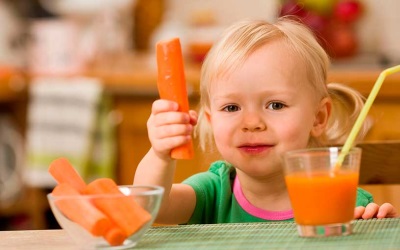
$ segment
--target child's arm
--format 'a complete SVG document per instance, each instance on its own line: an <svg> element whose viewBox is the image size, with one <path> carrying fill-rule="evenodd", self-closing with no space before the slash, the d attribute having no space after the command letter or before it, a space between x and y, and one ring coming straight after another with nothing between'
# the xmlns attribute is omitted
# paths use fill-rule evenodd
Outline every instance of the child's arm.
<svg viewBox="0 0 400 250"><path fill-rule="evenodd" d="M188 221L195 207L195 195L194 191L190 186L182 184L176 184L172 185L175 171L176 160L172 159L170 155L171 150L188 142L191 138L193 127L197 122L197 117L195 112L190 112L190 115L183 112L178 112L178 104L174 102L165 100L157 100L153 103L152 112L147 123L149 138L152 146L146 155L139 164L134 177L134 185L156 185L163 186L165 190L164 198L156 222L159 223L176 224L185 223Z"/></svg>

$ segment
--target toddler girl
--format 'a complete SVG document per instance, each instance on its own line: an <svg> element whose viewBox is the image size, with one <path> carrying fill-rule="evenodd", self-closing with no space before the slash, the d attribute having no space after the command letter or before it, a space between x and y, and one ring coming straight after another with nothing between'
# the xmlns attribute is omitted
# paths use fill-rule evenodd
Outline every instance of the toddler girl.
<svg viewBox="0 0 400 250"><path fill-rule="evenodd" d="M264 21L248 20L239 22L228 28L207 55L202 68L200 90L201 98L199 116L193 110L189 114L178 112L178 104L167 100L157 100L153 103L151 116L148 120L148 133L152 147L140 163L135 174L134 184L159 185L165 187L165 194L157 220L158 223L178 224L193 223L255 222L262 221L293 220L293 213L284 180L282 155L287 151L305 148L343 144L355 121L363 105L363 98L357 91L340 84L327 84L327 72L329 65L329 58L310 31L300 23L283 18L272 24ZM213 163L207 172L197 174L178 184L173 184L176 161L170 158L170 150L189 141L196 124L201 146L205 150L215 146L223 159ZM393 206L387 203L380 206L372 202L372 195L358 188L355 218L396 217L397 213Z"/></svg>

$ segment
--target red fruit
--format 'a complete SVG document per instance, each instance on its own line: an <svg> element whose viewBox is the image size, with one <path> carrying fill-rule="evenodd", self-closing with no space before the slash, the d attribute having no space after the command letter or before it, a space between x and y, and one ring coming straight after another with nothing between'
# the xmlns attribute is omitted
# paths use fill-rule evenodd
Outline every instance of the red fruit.
<svg viewBox="0 0 400 250"><path fill-rule="evenodd" d="M317 34L321 33L326 27L328 22L326 18L312 11L307 11L307 14L302 17L301 19L304 24L305 24L312 30Z"/></svg>
<svg viewBox="0 0 400 250"><path fill-rule="evenodd" d="M362 6L360 2L356 0L342 0L335 5L333 13L334 18L342 22L348 23L356 21L361 15L362 11Z"/></svg>
<svg viewBox="0 0 400 250"><path fill-rule="evenodd" d="M341 23L333 23L335 22L329 24L324 35L325 41L325 45L326 49L330 55L334 58L341 58L353 56L357 52L358 46L358 41L355 33L351 26L347 24Z"/></svg>
<svg viewBox="0 0 400 250"><path fill-rule="evenodd" d="M287 2L283 4L280 12L280 16L290 16L294 17L295 20L300 21L310 28L312 30L317 33L320 33L326 26L327 22L326 18L319 14L313 11L310 11L305 9L294 1L287 1Z"/></svg>
<svg viewBox="0 0 400 250"><path fill-rule="evenodd" d="M306 14L306 10L301 6L294 1L287 1L282 5L279 16L293 16L302 17Z"/></svg>

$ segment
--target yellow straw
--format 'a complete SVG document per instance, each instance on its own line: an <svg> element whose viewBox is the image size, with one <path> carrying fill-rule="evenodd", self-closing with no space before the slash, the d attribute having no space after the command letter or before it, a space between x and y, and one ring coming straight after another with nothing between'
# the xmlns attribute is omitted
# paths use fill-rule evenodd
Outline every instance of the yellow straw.
<svg viewBox="0 0 400 250"><path fill-rule="evenodd" d="M348 153L350 149L353 144L355 139L358 134L363 123L368 113L371 106L381 87L386 76L387 76L400 71L400 65L398 65L387 69L381 72L370 93L351 131L342 149L337 162L335 165L334 171L338 171L342 164L345 157Z"/></svg>

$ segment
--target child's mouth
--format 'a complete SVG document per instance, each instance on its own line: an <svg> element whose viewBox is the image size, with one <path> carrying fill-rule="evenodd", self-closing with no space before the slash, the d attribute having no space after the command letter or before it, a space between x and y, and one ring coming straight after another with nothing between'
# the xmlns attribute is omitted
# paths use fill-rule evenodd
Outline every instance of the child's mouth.
<svg viewBox="0 0 400 250"><path fill-rule="evenodd" d="M259 144L261 145L244 145L239 147L239 151L240 150L245 153L252 154L258 154L262 153L266 151L272 147L271 145L267 145L263 144L264 145Z"/></svg>

